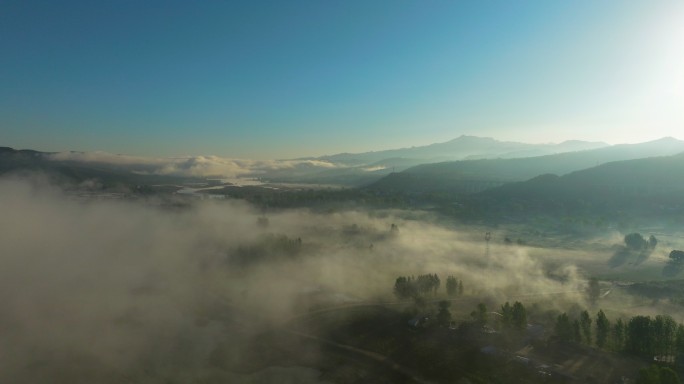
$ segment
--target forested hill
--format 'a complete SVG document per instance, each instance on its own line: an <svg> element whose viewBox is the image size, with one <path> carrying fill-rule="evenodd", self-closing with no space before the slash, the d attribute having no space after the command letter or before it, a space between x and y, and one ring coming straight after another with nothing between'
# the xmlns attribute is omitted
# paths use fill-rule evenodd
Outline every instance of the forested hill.
<svg viewBox="0 0 684 384"><path fill-rule="evenodd" d="M659 140L638 144L615 145L610 147L551 155L525 158L472 160L419 165L398 173L392 174L367 187L371 189L383 191L399 191L411 193L434 192L471 193L478 192L512 182L527 180L543 174L553 174L562 175L613 161L637 159L658 156L673 155L684 151L684 142L673 138L664 138Z"/></svg>
<svg viewBox="0 0 684 384"><path fill-rule="evenodd" d="M124 166L114 164L68 161L60 161L51 158L52 153L29 150L17 150L7 147L0 147L0 176L14 174L40 173L61 184L77 184L87 181L96 181L102 188L117 187L131 187L139 185L166 184L174 184L205 181L203 179L165 175L145 174L138 173Z"/></svg>
<svg viewBox="0 0 684 384"><path fill-rule="evenodd" d="M618 216L626 212L641 212L645 215L671 214L675 212L684 211L684 152L678 155L612 162L588 169L571 173L560 177L552 174L542 175L524 182L512 183L473 195L469 200L469 206L483 212L507 216L520 214L575 215L584 213L593 215L610 213Z"/></svg>

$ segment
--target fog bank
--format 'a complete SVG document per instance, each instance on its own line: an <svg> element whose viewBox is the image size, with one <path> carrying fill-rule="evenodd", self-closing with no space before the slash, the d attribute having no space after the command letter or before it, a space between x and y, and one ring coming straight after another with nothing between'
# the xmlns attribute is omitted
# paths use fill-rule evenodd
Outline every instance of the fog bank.
<svg viewBox="0 0 684 384"><path fill-rule="evenodd" d="M302 210L271 213L264 221L262 213L239 201L198 202L187 209L169 209L138 202L76 201L40 179L26 180L0 179L0 309L0 382L24 383L47 382L193 382L212 375L225 376L242 352L242 343L255 333L281 324L287 319L318 306L369 301L392 301L393 280L398 276L437 272L444 281L449 274L463 280L468 292L503 300L513 295L569 291L568 298L579 300L585 281L570 264L561 264L551 270L519 247L492 246L487 258L484 245L475 234L450 230L423 220L407 220L394 213L379 214L357 211L317 214ZM399 227L398 233L389 230L393 223ZM217 363L217 349L223 353Z"/></svg>

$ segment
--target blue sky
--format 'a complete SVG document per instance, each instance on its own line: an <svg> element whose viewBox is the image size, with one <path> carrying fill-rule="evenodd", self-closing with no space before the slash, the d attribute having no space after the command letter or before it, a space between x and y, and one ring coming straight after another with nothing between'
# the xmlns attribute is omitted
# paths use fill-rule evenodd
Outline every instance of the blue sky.
<svg viewBox="0 0 684 384"><path fill-rule="evenodd" d="M680 0L472 1L139 1L56 1L6 0L0 2L0 145L49 151L80 150L158 156L209 154L229 157L279 158L395 148L444 141L467 134L530 142L562 141L568 139L600 140L614 143L643 141L684 132L684 2Z"/></svg>

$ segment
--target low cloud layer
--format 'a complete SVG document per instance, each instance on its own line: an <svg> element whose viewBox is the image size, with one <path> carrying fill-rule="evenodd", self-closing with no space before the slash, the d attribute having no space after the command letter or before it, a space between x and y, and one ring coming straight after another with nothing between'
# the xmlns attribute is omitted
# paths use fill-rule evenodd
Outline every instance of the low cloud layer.
<svg viewBox="0 0 684 384"><path fill-rule="evenodd" d="M145 174L203 177L221 177L228 178L259 174L268 171L303 168L308 169L330 169L340 166L330 162L319 160L261 160L233 159L214 156L194 156L170 158L153 158L112 154L104 152L62 152L47 155L52 161L64 161L105 164L129 168L132 172Z"/></svg>
<svg viewBox="0 0 684 384"><path fill-rule="evenodd" d="M154 207L138 202L79 202L39 180L0 179L0 292L0 382L22 383L125 382L194 382L213 374L228 376L231 361L240 357L242 341L255 332L282 324L284 320L304 313L313 305L334 305L343 302L392 301L392 286L396 276L437 273L444 278L451 273L463 280L468 292L503 300L513 295L578 291L585 282L574 267L565 264L550 268L517 247L492 247L489 258L484 255L484 244L469 233L450 230L422 220L403 219L403 213L372 214L353 211L320 215L298 210L268 215L267 225L259 212L240 202L203 202L182 210ZM224 345L232 346L220 365L223 373L216 373L215 352ZM391 234L390 224L397 223L400 233Z"/></svg>

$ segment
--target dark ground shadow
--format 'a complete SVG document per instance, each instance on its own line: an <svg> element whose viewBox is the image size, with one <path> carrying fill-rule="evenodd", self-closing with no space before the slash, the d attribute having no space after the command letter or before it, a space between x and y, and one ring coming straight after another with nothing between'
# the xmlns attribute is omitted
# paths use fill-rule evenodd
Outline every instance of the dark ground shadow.
<svg viewBox="0 0 684 384"><path fill-rule="evenodd" d="M639 265L647 260L653 252L653 249L645 249L640 251L635 261L635 265Z"/></svg>
<svg viewBox="0 0 684 384"><path fill-rule="evenodd" d="M619 247L608 261L608 265L613 268L619 267L625 264L634 256L632 252L626 247Z"/></svg>
<svg viewBox="0 0 684 384"><path fill-rule="evenodd" d="M671 260L666 263L666 264L663 268L662 273L663 277L674 277L680 274L684 268L684 263L678 262L676 262Z"/></svg>
<svg viewBox="0 0 684 384"><path fill-rule="evenodd" d="M608 265L613 268L619 267L628 263L632 261L634 265L639 265L646 261L650 256L653 252L653 249L643 249L639 251L636 251L623 246L616 249L612 257L608 260Z"/></svg>

